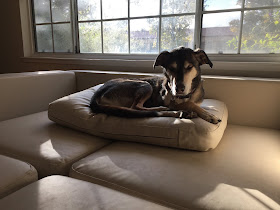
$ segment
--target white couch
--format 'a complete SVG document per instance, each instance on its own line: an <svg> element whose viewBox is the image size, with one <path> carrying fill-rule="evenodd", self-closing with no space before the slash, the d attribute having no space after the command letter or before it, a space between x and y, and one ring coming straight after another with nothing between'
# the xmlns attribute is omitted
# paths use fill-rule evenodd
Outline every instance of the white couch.
<svg viewBox="0 0 280 210"><path fill-rule="evenodd" d="M206 98L213 98L223 101L227 104L229 112L229 124L220 143L217 148L208 152L199 152L121 141L113 141L93 136L57 125L48 119L47 114L48 104L59 98L117 77L140 77L144 75L124 73L120 74L108 72L86 71L51 71L45 72L10 74L0 74L0 154L21 160L34 166L38 173L39 181L33 178L34 184L26 183L26 187L0 200L0 207L14 209L18 207L15 200L20 204L40 209L46 209L53 206L45 203L50 202L57 186L64 186L68 181L58 176L52 176L53 187L37 188L47 182L44 177L52 175L60 175L69 176L76 179L65 186L72 190L67 191L73 200L72 209L102 208L108 209L118 196L125 203L119 202L115 207L129 209L142 209L145 205L150 209L167 207L177 209L280 209L280 131L279 104L280 80L267 80L251 78L205 77ZM114 197L110 196L111 191L98 195L102 201L99 206L81 195L91 190L99 194L94 190L102 185L113 190ZM54 202L57 208L67 202L63 191L54 195L62 198ZM84 181L91 182L96 185L83 191ZM81 200L82 205L75 204L75 198ZM76 191L70 186L80 184ZM25 199L32 194L33 199ZM50 196L44 198L44 193ZM34 206L34 201L39 204Z"/></svg>

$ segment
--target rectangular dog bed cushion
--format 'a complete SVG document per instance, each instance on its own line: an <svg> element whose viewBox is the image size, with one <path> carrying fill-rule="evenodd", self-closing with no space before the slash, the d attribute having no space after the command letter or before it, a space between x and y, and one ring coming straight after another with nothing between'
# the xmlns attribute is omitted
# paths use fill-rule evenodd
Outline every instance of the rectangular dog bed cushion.
<svg viewBox="0 0 280 210"><path fill-rule="evenodd" d="M205 121L200 118L188 119L181 119L169 117L134 118L124 118L105 115L107 114L93 114L89 106L90 101L95 91L103 85L101 84L77 93L72 94L57 100L49 104L48 115L50 120L62 125L94 135L111 139L138 142L171 147L194 150L201 151L207 151L216 147L220 141L222 137L227 124L228 111L226 105L221 101L210 99L205 99L201 106L206 107L208 111L220 118L222 122L216 125Z"/></svg>

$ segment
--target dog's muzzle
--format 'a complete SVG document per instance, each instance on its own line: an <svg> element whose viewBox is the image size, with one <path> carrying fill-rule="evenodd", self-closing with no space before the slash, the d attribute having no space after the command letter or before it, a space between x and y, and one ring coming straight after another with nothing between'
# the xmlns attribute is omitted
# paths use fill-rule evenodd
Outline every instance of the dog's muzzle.
<svg viewBox="0 0 280 210"><path fill-rule="evenodd" d="M191 92L186 95L180 95L174 96L179 99L183 99L190 98L193 93L195 92L196 88L194 88Z"/></svg>
<svg viewBox="0 0 280 210"><path fill-rule="evenodd" d="M182 95L174 96L179 99L183 99L190 98L192 94L193 93L190 93L186 95Z"/></svg>

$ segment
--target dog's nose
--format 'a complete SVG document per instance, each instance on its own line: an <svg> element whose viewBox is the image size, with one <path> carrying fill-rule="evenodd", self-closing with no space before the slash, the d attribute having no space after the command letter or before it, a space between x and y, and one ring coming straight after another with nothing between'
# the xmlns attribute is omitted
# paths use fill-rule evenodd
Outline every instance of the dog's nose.
<svg viewBox="0 0 280 210"><path fill-rule="evenodd" d="M185 86L183 85L177 85L176 90L177 93L183 93L185 89Z"/></svg>

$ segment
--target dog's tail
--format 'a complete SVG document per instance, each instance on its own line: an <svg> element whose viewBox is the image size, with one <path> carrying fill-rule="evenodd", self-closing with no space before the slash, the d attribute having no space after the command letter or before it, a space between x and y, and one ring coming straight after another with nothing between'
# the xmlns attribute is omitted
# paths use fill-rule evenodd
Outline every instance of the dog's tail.
<svg viewBox="0 0 280 210"><path fill-rule="evenodd" d="M131 108L125 107L120 107L112 105L103 105L99 103L101 95L103 94L103 91L97 91L93 96L90 103L90 107L93 113L105 113L111 115L120 117L133 118L155 117L157 117L161 116L161 113L157 111L156 111L136 110Z"/></svg>

